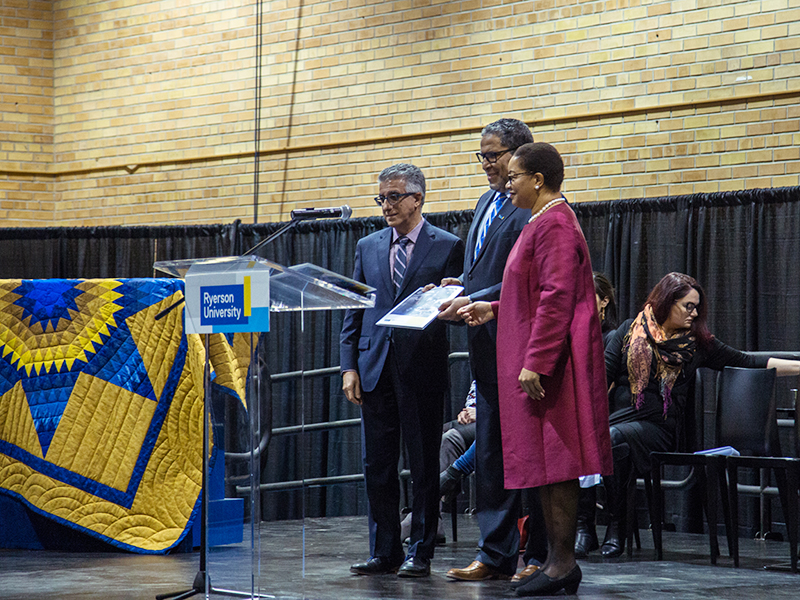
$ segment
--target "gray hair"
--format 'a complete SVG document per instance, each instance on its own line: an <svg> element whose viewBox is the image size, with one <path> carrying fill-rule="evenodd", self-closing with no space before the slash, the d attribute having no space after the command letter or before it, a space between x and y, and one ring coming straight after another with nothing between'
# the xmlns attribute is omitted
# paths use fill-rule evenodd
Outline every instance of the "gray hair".
<svg viewBox="0 0 800 600"><path fill-rule="evenodd" d="M534 139L529 127L524 123L516 119L502 118L484 127L481 133L482 137L488 135L494 135L498 137L502 145L513 150L527 143L532 143Z"/></svg>
<svg viewBox="0 0 800 600"><path fill-rule="evenodd" d="M421 204L424 203L426 188L425 178L420 168L408 163L398 163L382 170L378 178L379 182L395 180L404 180L406 192L413 193L422 193Z"/></svg>

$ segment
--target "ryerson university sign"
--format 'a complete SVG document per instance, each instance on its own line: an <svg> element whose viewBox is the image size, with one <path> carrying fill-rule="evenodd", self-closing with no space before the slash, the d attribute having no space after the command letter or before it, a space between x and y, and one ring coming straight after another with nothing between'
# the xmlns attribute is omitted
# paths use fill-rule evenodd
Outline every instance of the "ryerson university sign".
<svg viewBox="0 0 800 600"><path fill-rule="evenodd" d="M195 265L185 274L186 296L185 329L186 333L201 333L264 332L269 331L269 306L270 302L269 273L267 269L247 268L248 261L242 261L240 268L220 271L211 265Z"/></svg>
<svg viewBox="0 0 800 600"><path fill-rule="evenodd" d="M243 324L244 306L244 285L240 286L207 286L201 287L201 325L216 325Z"/></svg>

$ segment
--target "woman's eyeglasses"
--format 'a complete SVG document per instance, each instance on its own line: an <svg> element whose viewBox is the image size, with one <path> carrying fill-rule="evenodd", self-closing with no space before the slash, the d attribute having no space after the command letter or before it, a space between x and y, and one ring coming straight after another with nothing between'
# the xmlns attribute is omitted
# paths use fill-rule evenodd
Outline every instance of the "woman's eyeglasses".
<svg viewBox="0 0 800 600"><path fill-rule="evenodd" d="M510 171L507 175L508 180L512 185L515 181L515 180L524 175L532 175L532 173L526 172L515 173Z"/></svg>

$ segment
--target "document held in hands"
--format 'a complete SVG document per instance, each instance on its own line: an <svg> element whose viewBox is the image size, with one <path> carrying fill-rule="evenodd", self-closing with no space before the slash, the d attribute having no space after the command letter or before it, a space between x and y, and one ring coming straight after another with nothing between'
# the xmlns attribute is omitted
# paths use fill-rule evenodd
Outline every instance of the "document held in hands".
<svg viewBox="0 0 800 600"><path fill-rule="evenodd" d="M446 286L444 287L435 287L427 292L422 292L423 288L419 288L378 321L377 325L392 327L399 327L422 330L435 319L439 312L439 306L446 301L454 299L463 292L463 286Z"/></svg>

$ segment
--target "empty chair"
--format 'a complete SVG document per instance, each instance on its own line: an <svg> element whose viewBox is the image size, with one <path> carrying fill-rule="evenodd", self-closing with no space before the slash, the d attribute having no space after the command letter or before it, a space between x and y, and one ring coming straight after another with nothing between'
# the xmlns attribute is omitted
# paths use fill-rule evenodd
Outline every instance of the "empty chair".
<svg viewBox="0 0 800 600"><path fill-rule="evenodd" d="M738 496L743 490L738 484L738 472L740 468L763 469L774 470L785 517L790 548L791 571L797 571L797 493L800 476L800 460L782 456L778 435L775 387L776 369L748 369L726 368L721 378L717 418L718 436L722 443L733 446L743 456L731 456L726 459L730 505L734 565L739 566L738 541Z"/></svg>
<svg viewBox="0 0 800 600"><path fill-rule="evenodd" d="M711 564L715 564L720 553L717 535L718 512L716 498L721 500L728 538L729 554L733 556L733 542L731 538L730 515L725 474L725 456L698 454L691 451L702 447L702 420L703 411L702 402L690 396L687 402L685 418L687 452L655 452L651 454L651 463L652 495L648 495L650 507L652 530L657 560L663 560L662 519L663 512L662 473L663 466L669 465L693 467L691 474L696 480L702 506L707 519L708 526ZM702 381L699 371L695 387L695 395L701 397ZM717 384L715 397L718 405L720 388ZM720 446L719 436L715 435L715 445ZM718 378L723 377L721 372Z"/></svg>

